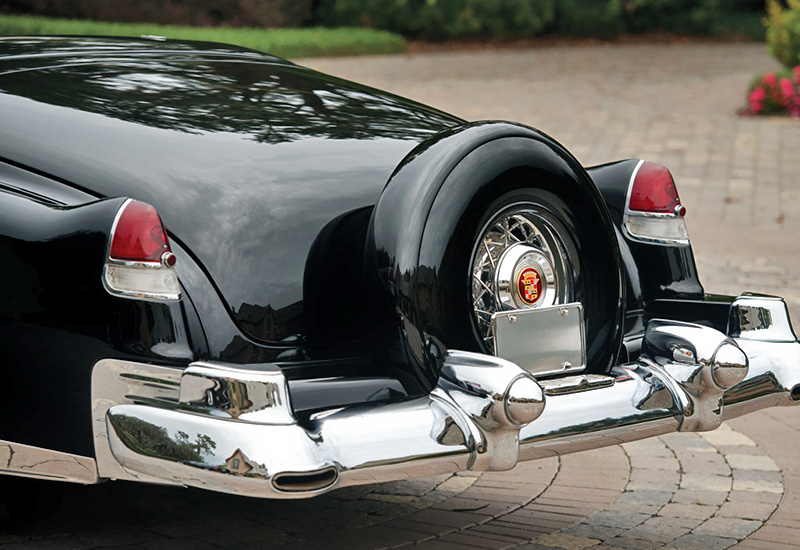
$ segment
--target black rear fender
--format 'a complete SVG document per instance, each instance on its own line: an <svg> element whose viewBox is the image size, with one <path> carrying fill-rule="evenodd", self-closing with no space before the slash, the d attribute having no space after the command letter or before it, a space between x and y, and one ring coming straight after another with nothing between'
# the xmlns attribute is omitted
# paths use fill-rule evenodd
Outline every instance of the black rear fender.
<svg viewBox="0 0 800 550"><path fill-rule="evenodd" d="M632 238L625 228L624 219L629 187L639 159L629 159L612 163L587 168L588 173L603 196L613 222L625 271L626 297L626 348L633 354L637 353L639 341L646 317L645 310L657 300L702 300L705 293L699 280L691 244L683 245L648 243Z"/></svg>
<svg viewBox="0 0 800 550"><path fill-rule="evenodd" d="M488 208L495 202L532 189L545 201L554 196L564 222L574 234L586 270L580 275L584 289L591 288L589 278L594 276L592 290L585 290L581 297L587 313L588 363L591 371L604 371L615 361L621 336L622 296L621 266L612 224L602 199L581 165L560 144L534 129L508 123L484 122L470 124L443 132L414 149L396 169L375 208L367 239L365 277L377 273L376 284L384 308L399 324L409 358L431 381L437 376L439 361L444 350L453 348L480 351L471 324L471 303L468 286L470 254Z"/></svg>
<svg viewBox="0 0 800 550"><path fill-rule="evenodd" d="M588 173L603 196L614 224L628 279L627 306L629 310L641 309L652 300L668 298L685 299L702 299L703 289L699 281L691 244L681 245L668 245L642 242L631 237L624 227L624 215L631 178L640 159L629 159L622 161L586 168Z"/></svg>

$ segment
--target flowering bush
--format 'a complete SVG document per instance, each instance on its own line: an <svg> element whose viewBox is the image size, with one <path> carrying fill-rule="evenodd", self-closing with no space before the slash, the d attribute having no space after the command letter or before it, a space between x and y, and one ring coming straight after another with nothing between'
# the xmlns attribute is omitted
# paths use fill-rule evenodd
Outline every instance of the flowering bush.
<svg viewBox="0 0 800 550"><path fill-rule="evenodd" d="M800 117L800 64L790 70L767 73L757 78L751 86L748 98L749 102L748 114L783 114L787 113L793 117Z"/></svg>

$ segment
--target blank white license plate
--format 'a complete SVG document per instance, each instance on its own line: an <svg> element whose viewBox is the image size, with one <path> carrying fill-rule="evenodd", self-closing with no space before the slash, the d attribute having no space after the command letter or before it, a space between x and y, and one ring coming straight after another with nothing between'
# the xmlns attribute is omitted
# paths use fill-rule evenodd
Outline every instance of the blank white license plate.
<svg viewBox="0 0 800 550"><path fill-rule="evenodd" d="M494 330L495 352L497 356L515 363L528 372L539 375L544 374L573 372L581 370L585 367L585 341L582 304L572 303L543 308L507 311L495 313L492 318Z"/></svg>

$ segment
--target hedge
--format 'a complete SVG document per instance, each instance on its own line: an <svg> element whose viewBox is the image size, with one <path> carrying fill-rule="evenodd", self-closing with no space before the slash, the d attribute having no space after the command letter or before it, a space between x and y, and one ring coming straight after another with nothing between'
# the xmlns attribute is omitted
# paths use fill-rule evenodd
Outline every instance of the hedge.
<svg viewBox="0 0 800 550"><path fill-rule="evenodd" d="M764 11L764 0L319 0L314 16L316 23L326 25L359 25L393 31L412 38L443 40L473 37L514 38L529 38L548 33L576 36L610 37L623 33L640 33L659 30L683 34L713 35L728 30L727 21L732 20L732 27L752 29L754 23L763 38L763 31L758 23ZM748 21L742 23L743 14Z"/></svg>

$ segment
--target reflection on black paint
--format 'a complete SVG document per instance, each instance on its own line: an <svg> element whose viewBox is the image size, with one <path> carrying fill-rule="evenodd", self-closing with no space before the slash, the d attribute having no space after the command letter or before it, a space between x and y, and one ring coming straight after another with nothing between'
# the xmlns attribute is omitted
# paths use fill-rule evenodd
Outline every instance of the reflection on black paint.
<svg viewBox="0 0 800 550"><path fill-rule="evenodd" d="M313 71L292 65L270 63L271 58L231 62L212 58L181 57L166 59L137 56L123 62L104 63L86 58L72 59L68 70L61 64L38 69L42 75L52 77L57 86L29 85L34 81L28 71L5 73L0 80L0 90L10 94L19 94L38 101L98 114L152 127L197 134L205 132L228 132L241 134L257 142L276 143L294 141L307 137L334 139L372 139L378 137L390 137L406 140L418 140L441 128L443 117L441 113L415 105L404 105L391 96L362 88L332 77L319 78Z"/></svg>
<svg viewBox="0 0 800 550"><path fill-rule="evenodd" d="M325 75L261 54L217 45L101 39L7 40L0 45L0 65L0 157L70 182L98 196L132 197L155 205L170 235L187 249L215 283L229 314L249 337L258 341L278 343L304 329L303 280L309 250L323 227L343 213L374 205L394 168L416 144L439 131L459 123L458 119L406 100Z"/></svg>

